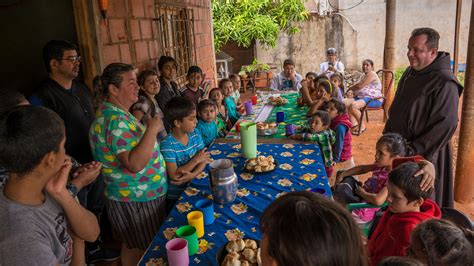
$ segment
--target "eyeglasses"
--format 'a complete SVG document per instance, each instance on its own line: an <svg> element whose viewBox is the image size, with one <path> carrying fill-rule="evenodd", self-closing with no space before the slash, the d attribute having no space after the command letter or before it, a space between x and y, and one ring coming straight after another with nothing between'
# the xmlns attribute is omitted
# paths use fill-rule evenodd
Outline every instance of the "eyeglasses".
<svg viewBox="0 0 474 266"><path fill-rule="evenodd" d="M70 56L70 57L62 59L56 59L59 60L66 60L72 62L72 63L81 62L81 56Z"/></svg>

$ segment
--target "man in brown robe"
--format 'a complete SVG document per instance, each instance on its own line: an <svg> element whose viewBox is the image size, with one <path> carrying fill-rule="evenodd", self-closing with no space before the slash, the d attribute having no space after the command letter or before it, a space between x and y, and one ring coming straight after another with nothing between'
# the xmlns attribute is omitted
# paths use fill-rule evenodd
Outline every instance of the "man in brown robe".
<svg viewBox="0 0 474 266"><path fill-rule="evenodd" d="M420 28L413 31L409 40L407 56L411 64L405 71L398 85L395 97L389 112L389 118L384 129L384 133L396 132L402 135L408 142L411 153L421 155L434 164L436 169L435 190L431 198L436 201L439 206L452 208L454 199L453 192L453 178L452 153L450 141L456 129L458 121L458 102L463 89L451 71L449 53L438 51L439 34L432 28Z"/></svg>

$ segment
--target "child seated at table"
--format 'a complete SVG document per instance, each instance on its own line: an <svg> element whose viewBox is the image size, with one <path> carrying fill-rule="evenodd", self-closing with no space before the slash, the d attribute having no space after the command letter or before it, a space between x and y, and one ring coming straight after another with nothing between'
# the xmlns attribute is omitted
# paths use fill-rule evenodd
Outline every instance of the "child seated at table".
<svg viewBox="0 0 474 266"><path fill-rule="evenodd" d="M407 248L409 245L410 235L413 229L420 223L425 220L432 218L441 218L441 213L440 208L428 198L434 188L424 191L420 187L422 180L422 176L414 176L421 168L419 164L412 162L408 162L400 165L390 172L387 184L388 195L387 199L388 205L388 210L383 214L368 242L368 251L369 261L371 265L376 265L383 258L389 256L405 256Z"/></svg>
<svg viewBox="0 0 474 266"><path fill-rule="evenodd" d="M186 78L188 83L179 89L182 96L188 99L193 102L196 107L200 100L208 99L208 93L201 86L203 79L203 74L202 69L198 66L191 66L188 70Z"/></svg>
<svg viewBox="0 0 474 266"><path fill-rule="evenodd" d="M312 116L316 110L321 110L322 106L332 98L337 99L337 90L334 89L334 86L329 80L325 79L319 79L319 80L316 84L316 81L313 82L316 88L315 100L312 100L310 104L310 108L308 112L307 111L307 116ZM303 88L302 91L304 90Z"/></svg>
<svg viewBox="0 0 474 266"><path fill-rule="evenodd" d="M161 142L161 150L166 164L166 168L170 182L168 188L166 202L168 213L172 208L176 202L188 183L203 170L210 161L210 154L206 150L204 143L198 130L196 130L196 109L193 102L183 97L174 97L166 104L165 113L165 119L171 127L171 133Z"/></svg>
<svg viewBox="0 0 474 266"><path fill-rule="evenodd" d="M333 155L333 159L335 163L333 175L329 177L329 183L331 187L335 185L336 178L335 174L336 174L338 170L344 170L353 167L354 163L352 155L352 135L350 131L352 124L347 113L345 105L341 102L335 99L331 99L330 101L326 103L323 107L324 110L327 111L331 121L329 128L335 132L335 142L332 147ZM331 78L335 76L334 74Z"/></svg>
<svg viewBox="0 0 474 266"><path fill-rule="evenodd" d="M418 260L423 265L474 265L474 232L468 229L460 228L447 220L429 219L419 224L411 233L409 246L407 250L407 256Z"/></svg>
<svg viewBox="0 0 474 266"><path fill-rule="evenodd" d="M320 100L319 99L317 89L320 81L325 80L330 80L324 75L320 75L319 77L316 73L312 72L308 72L306 75L305 79L301 82L302 87L300 89L300 96L297 100L297 105L302 106L306 105L310 107L314 101Z"/></svg>
<svg viewBox="0 0 474 266"><path fill-rule="evenodd" d="M302 131L302 133L294 134L289 137L291 138L317 142L321 148L325 165L326 172L328 177L332 176L333 168L333 157L332 150L331 146L335 143L335 137L333 131L329 129L330 119L328 113L325 111L316 111L313 115L309 122L309 127L303 127L298 126L297 129Z"/></svg>
<svg viewBox="0 0 474 266"><path fill-rule="evenodd" d="M341 172L336 177L336 186L334 192L334 198L344 204L362 202L364 201L373 205L378 206L382 205L387 200L388 191L386 185L389 173L392 169L392 163L394 159L405 156L406 152L406 146L405 141L401 135L397 133L386 133L379 138L376 144L375 162L373 164L361 165L356 166ZM352 211L356 222L363 223L371 221L378 208L365 208ZM372 172L372 176L362 185L355 176Z"/></svg>
<svg viewBox="0 0 474 266"><path fill-rule="evenodd" d="M240 76L236 74L231 74L229 77L230 81L231 80L233 87L233 92L231 95L231 96L234 101L236 105L237 110L239 111L244 109L243 106L242 102L240 97L241 97L240 93L241 83Z"/></svg>
<svg viewBox="0 0 474 266"><path fill-rule="evenodd" d="M219 87L222 91L224 98L224 104L227 111L227 114L232 125L234 125L240 117L240 115L238 112L237 107L231 95L233 92L233 86L232 82L228 79L224 78L219 83Z"/></svg>
<svg viewBox="0 0 474 266"><path fill-rule="evenodd" d="M199 131L206 147L208 147L218 136L218 132L216 120L216 115L217 107L214 101L209 99L207 99L200 102L197 109L199 118L198 121L197 128Z"/></svg>
<svg viewBox="0 0 474 266"><path fill-rule="evenodd" d="M4 186L0 190L0 211L2 218L0 225L0 264L5 265L85 265L84 248L84 241L94 242L98 237L100 229L95 215L81 206L73 197L67 189L66 185L72 164L65 153L65 130L63 120L54 112L43 107L25 105L16 107L4 114L0 120L0 164L9 174L9 178Z"/></svg>
<svg viewBox="0 0 474 266"><path fill-rule="evenodd" d="M228 118L227 111L223 101L224 97L221 89L219 88L213 88L210 92L209 96L216 104L216 120L218 133L219 137L224 137L227 133L227 132L232 126Z"/></svg>
<svg viewBox="0 0 474 266"><path fill-rule="evenodd" d="M318 75L314 72L308 72L307 74L306 72L305 79L309 81L313 81L317 79Z"/></svg>
<svg viewBox="0 0 474 266"><path fill-rule="evenodd" d="M309 72L307 73L306 73L304 82L305 82L308 88L308 92L310 96L315 93L315 88L313 88L314 80L315 80L319 77L318 76L315 72ZM303 91L302 93L303 86L300 90L300 92L301 96L297 99L297 105L300 106L304 106L306 103L303 96Z"/></svg>
<svg viewBox="0 0 474 266"><path fill-rule="evenodd" d="M305 191L287 193L273 201L264 211L260 220L260 228L262 233L261 248L261 261L263 266L272 265L349 265L358 266L367 265L367 260L364 254L364 249L358 228L355 223L345 209L332 201L319 194Z"/></svg>

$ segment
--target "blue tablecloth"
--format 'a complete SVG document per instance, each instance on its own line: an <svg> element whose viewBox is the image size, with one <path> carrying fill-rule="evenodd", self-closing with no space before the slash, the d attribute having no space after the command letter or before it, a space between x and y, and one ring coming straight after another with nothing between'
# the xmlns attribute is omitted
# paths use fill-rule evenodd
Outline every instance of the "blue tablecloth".
<svg viewBox="0 0 474 266"><path fill-rule="evenodd" d="M234 162L234 169L239 178L239 187L238 196L234 202L226 205L219 205L214 202L215 219L214 223L205 227L205 235L199 239L199 250L197 254L190 257L190 265L217 265L216 255L221 248L230 240L241 238L261 239L261 234L259 228L259 219L264 209L275 199L288 192L306 190L317 187L326 189L328 197L332 196L319 147L315 143L301 144L258 144L258 152L262 155L272 155L278 164L277 170L266 174L254 175L243 173L245 160L240 153L240 143L215 143L209 149L213 159L228 158ZM141 261L139 265L144 265L148 262L154 262L159 265L166 260L165 243L174 236L176 229L187 224L186 214L195 209L194 205L197 200L204 198L212 198L209 184L208 173L203 172L191 182L160 229Z"/></svg>

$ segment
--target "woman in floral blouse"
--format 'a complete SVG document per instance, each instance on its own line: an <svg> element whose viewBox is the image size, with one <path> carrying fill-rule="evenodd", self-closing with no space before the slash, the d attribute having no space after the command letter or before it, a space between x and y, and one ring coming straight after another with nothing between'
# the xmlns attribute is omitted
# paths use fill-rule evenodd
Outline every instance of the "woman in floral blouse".
<svg viewBox="0 0 474 266"><path fill-rule="evenodd" d="M377 108L381 106L383 102L383 99L379 99L373 100L372 99L381 97L382 95L381 87L381 82L378 76L374 70L374 64L372 60L368 59L363 61L362 66L363 73L364 73L359 82L349 88L348 91L352 91L355 96L354 98L347 98L343 100L343 101L348 109L351 121L354 126L352 130L353 133L359 131L358 127L361 127L361 133L367 130L363 124L363 120L361 125L358 125L358 122L361 116L360 110L368 104L370 107Z"/></svg>
<svg viewBox="0 0 474 266"><path fill-rule="evenodd" d="M158 115L149 119L146 128L127 110L138 100L139 88L133 66L120 63L112 63L106 67L100 79L102 90L106 99L97 111L96 118L90 129L90 141L94 158L103 164L102 172L105 178L106 188L105 194L107 210L113 229L122 242L121 260L123 265L136 265L144 251L152 240L159 228L165 217L165 198L167 190L167 179L164 161L156 137L160 127Z"/></svg>

